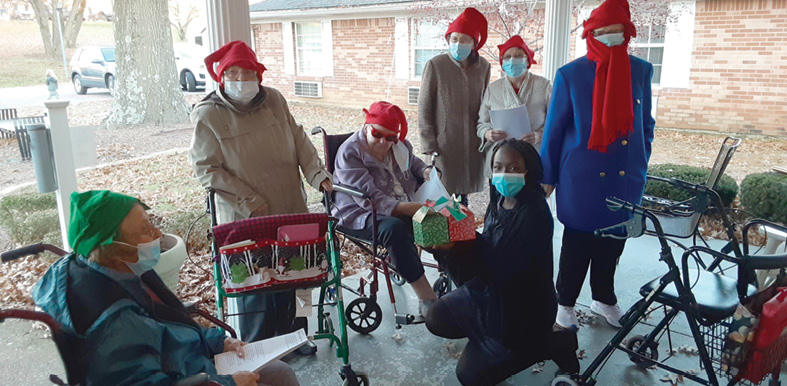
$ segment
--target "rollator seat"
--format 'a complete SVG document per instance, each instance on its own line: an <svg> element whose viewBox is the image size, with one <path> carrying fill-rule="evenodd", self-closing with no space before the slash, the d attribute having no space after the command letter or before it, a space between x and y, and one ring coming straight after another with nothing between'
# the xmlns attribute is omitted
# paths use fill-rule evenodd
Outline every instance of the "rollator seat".
<svg viewBox="0 0 787 386"><path fill-rule="evenodd" d="M732 315L737 307L739 300L737 289L737 279L703 270L689 269L689 274L691 290L698 304L700 317L711 322L719 321ZM657 302L685 311L685 307L679 299L676 286L671 284L667 286L663 292L655 297ZM639 293L644 297L659 286L660 277L642 286ZM747 296L754 295L757 291L753 285L747 285Z"/></svg>

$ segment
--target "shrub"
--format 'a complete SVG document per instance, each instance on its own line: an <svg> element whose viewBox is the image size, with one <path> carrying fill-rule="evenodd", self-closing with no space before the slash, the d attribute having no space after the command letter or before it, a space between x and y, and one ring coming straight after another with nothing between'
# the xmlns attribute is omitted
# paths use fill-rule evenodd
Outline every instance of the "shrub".
<svg viewBox="0 0 787 386"><path fill-rule="evenodd" d="M24 245L41 242L62 246L55 194L27 194L7 196L0 199L0 227L4 228L16 244Z"/></svg>
<svg viewBox="0 0 787 386"><path fill-rule="evenodd" d="M745 208L756 216L773 222L787 223L787 175L775 173L757 173L747 175L741 183L741 203Z"/></svg>
<svg viewBox="0 0 787 386"><path fill-rule="evenodd" d="M661 164L659 165L651 165L648 170L649 175L667 178L674 178L688 182L698 184L704 184L707 180L710 174L710 170L702 168L685 165L669 164ZM645 190L645 194L677 201L686 200L692 196L689 191L675 187L667 183L655 181L648 181ZM729 207L732 203L737 195L738 191L738 185L733 179L725 174L722 177L716 187L716 191L719 195L724 206Z"/></svg>

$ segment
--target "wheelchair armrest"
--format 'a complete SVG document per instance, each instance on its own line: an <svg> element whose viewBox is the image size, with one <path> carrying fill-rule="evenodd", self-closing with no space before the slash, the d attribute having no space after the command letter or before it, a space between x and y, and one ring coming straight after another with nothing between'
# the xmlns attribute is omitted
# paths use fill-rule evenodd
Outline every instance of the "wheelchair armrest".
<svg viewBox="0 0 787 386"><path fill-rule="evenodd" d="M338 184L334 184L332 190L340 193L349 195L353 197L370 200L373 199L371 195L367 193L345 185Z"/></svg>
<svg viewBox="0 0 787 386"><path fill-rule="evenodd" d="M39 254L45 251L49 251L59 256L63 256L67 254L67 252L53 245L40 243L34 244L22 247L9 251L3 252L0 256L0 261L5 262L9 262L26 256Z"/></svg>
<svg viewBox="0 0 787 386"><path fill-rule="evenodd" d="M760 270L780 269L787 268L787 253L782 254L768 255L747 255L744 257L746 266L751 269Z"/></svg>

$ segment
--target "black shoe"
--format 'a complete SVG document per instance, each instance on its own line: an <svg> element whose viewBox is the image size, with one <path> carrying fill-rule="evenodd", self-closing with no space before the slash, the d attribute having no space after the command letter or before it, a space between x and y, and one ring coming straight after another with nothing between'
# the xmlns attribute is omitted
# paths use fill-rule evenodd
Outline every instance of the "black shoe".
<svg viewBox="0 0 787 386"><path fill-rule="evenodd" d="M306 356L308 355L312 355L316 354L317 350L317 346L311 341L307 341L305 344L298 348L295 352L296 352L300 355Z"/></svg>
<svg viewBox="0 0 787 386"><path fill-rule="evenodd" d="M576 332L572 329L561 329L553 332L550 347L550 358L560 368L559 373L575 374L580 371L580 366L576 352L578 348L578 344Z"/></svg>

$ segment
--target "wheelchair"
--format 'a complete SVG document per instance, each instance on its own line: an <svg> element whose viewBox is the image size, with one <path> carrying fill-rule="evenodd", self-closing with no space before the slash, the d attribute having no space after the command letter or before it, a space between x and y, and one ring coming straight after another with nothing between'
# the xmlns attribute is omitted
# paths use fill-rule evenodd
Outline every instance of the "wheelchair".
<svg viewBox="0 0 787 386"><path fill-rule="evenodd" d="M420 316L398 312L392 285L403 286L405 281L392 264L388 255L377 239L377 221L372 222L372 239L359 238L343 232L342 227L337 227L337 232L343 236L343 243L348 241L359 248L365 253L373 257L373 262L369 275L362 276L358 288L343 287L359 297L350 303L346 310L348 323L351 329L362 334L369 334L378 328L382 321L383 314L377 300L377 293L380 287L380 274L384 278L394 312L397 330L403 325L424 323L424 318ZM353 133L330 135L321 127L314 127L311 132L312 136L321 134L324 146L325 164L330 174L335 172L335 159L340 147ZM369 201L372 208L372 218L377 218L374 202L371 195L353 188L334 183L333 192L324 194L324 206L329 213L334 206L334 194L343 194ZM441 296L451 291L454 286L452 280L440 263L422 262L425 267L437 269L440 275L433 284L433 289L437 295ZM420 183L424 183L421 176L415 176ZM366 288L368 284L368 293Z"/></svg>
<svg viewBox="0 0 787 386"><path fill-rule="evenodd" d="M641 299L628 309L620 321L622 327L586 369L581 374L561 375L554 379L552 386L596 385L594 375L601 370L615 350L624 351L635 365L642 368L657 367L703 385L721 385L720 376L729 378L729 386L741 381L740 376L729 374L723 367L722 350L733 315L740 303L745 303L759 292L753 281L753 270L779 269L783 280L787 266L787 254L771 255L750 255L747 235L750 228L756 225L766 225L783 231L787 228L761 220L753 220L743 227L742 251L729 255L739 245L732 234L734 249L724 253L701 245L685 247L665 234L658 217L649 209L612 197L606 199L609 210L630 212L632 216L627 222L594 231L597 237L633 238L649 233L657 236L661 250L658 258L668 267L667 273L645 284L640 290ZM685 316L697 349L701 367L705 373L705 379L694 371L678 369L666 363L672 354L659 361L659 341L666 333L673 354L669 325L682 312ZM771 386L779 385L778 377L781 365L787 355L783 347L787 340L787 336L765 350L775 359L761 369L762 375L772 374ZM637 324L656 310L663 308L665 315L648 334L632 336L624 340ZM725 274L725 270L720 268L722 262L731 263L737 272L736 278ZM679 266L669 244L678 245L684 249ZM703 255L711 258L709 265L700 265L699 260ZM718 195L711 189L707 191L718 201ZM696 269L689 267L692 260L696 263Z"/></svg>
<svg viewBox="0 0 787 386"><path fill-rule="evenodd" d="M86 378L82 362L81 348L84 342L76 333L65 328L51 316L43 312L20 309L0 309L0 324L6 319L17 319L40 322L46 325L50 332L64 366L66 374L66 382L58 376L50 373L49 379L53 384L63 386L73 386L85 384ZM48 251L62 257L69 253L53 245L39 243L22 247L0 254L0 259L3 263L12 261L30 255L37 255L43 252ZM214 317L208 312L200 308L197 303L188 303L185 308L193 315L201 317L222 328L234 338L236 337L235 331L228 325ZM210 381L209 376L203 373L190 376L179 380L172 384L175 386L221 386L217 383Z"/></svg>

